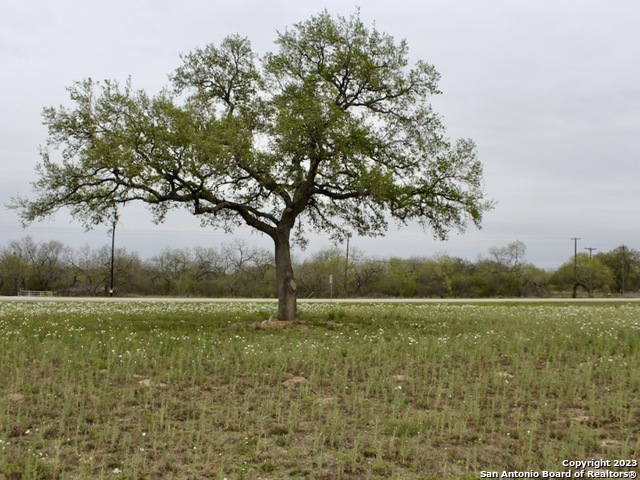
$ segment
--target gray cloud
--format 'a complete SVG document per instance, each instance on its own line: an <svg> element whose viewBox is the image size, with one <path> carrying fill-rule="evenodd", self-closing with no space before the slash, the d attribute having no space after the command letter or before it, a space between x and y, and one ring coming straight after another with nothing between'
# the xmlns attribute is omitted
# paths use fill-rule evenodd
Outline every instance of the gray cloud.
<svg viewBox="0 0 640 480"><path fill-rule="evenodd" d="M433 101L453 137L474 138L485 166L487 193L498 201L496 210L487 214L482 231L471 229L464 235L453 234L448 242L437 242L418 228L391 229L385 239L354 239L353 243L373 255L430 255L441 251L474 259L491 247L519 239L528 244L527 258L542 267L555 267L570 257L574 247L569 237L582 237L581 243L606 251L623 243L640 249L640 236L635 225L638 200L640 109L640 4L632 1L465 1L437 2L433 0L388 2L372 0L361 8L362 17L396 38L407 38L412 57L433 63L442 75L441 90L445 93ZM259 53L272 50L276 32L319 11L316 2L272 1L110 1L82 2L78 0L24 2L8 0L0 13L0 87L0 160L3 172L0 187L2 205L18 192L28 194L38 158L38 147L47 137L39 115L44 106L67 103L65 87L85 77L125 80L131 74L134 86L156 91L166 84L167 75L180 63L179 55L235 32L248 36ZM175 213L160 228L153 225L143 209L134 209L123 219L121 240L129 249L154 253L166 246L210 245L231 240L219 232L200 230L196 220ZM103 233L86 234L65 215L22 231L14 212L2 209L0 224L7 240L29 234L41 240L58 239L70 244L106 244ZM349 15L356 7L336 0L325 2L328 11ZM268 248L268 242L243 230L242 235ZM312 237L311 251L327 244L326 239Z"/></svg>

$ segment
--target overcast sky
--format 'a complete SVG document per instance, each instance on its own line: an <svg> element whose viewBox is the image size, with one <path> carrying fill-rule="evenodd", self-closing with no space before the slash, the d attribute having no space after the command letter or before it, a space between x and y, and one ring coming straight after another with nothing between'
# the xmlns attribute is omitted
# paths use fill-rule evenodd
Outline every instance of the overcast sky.
<svg viewBox="0 0 640 480"><path fill-rule="evenodd" d="M605 252L623 244L640 250L640 47L640 3L635 0L534 0L456 0L336 1L273 0L269 1L161 0L3 0L0 9L0 246L29 234L39 241L58 240L70 246L100 246L109 242L105 226L88 233L66 214L22 230L15 213L3 207L14 194L29 195L39 157L38 148L47 138L40 116L44 106L70 105L65 88L81 78L126 80L130 75L134 86L155 93L168 83L167 77L180 63L179 55L236 33L249 37L256 52L273 51L276 33L323 10L349 16L359 4L363 20L398 39L407 39L412 60L422 59L434 65L442 77L440 84L443 94L433 101L452 138L473 138L485 169L486 194L497 201L496 208L485 217L481 231L471 226L463 236L452 232L449 240L441 243L417 227L397 228L392 224L386 238L352 239L352 245L373 256L431 256L442 252L474 261L491 247L521 239L527 246L527 260L543 268L555 268L573 255L573 237L579 237L578 250L591 246ZM117 231L118 245L146 256L155 255L164 247L215 246L233 241L233 236L202 228L187 214L170 214L165 224L155 227L144 207L127 210ZM270 240L243 230L235 235L257 246L271 248ZM329 245L327 239L313 235L308 253Z"/></svg>

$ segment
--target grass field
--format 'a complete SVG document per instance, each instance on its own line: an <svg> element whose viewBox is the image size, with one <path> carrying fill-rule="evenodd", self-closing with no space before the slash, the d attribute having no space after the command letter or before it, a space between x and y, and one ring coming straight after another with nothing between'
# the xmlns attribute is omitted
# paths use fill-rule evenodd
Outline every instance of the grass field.
<svg viewBox="0 0 640 480"><path fill-rule="evenodd" d="M638 460L640 448L640 304L357 304L300 304L301 323L278 325L260 323L273 313L273 303L0 303L0 480L35 479L415 479L480 478L490 471L566 471L562 460Z"/></svg>

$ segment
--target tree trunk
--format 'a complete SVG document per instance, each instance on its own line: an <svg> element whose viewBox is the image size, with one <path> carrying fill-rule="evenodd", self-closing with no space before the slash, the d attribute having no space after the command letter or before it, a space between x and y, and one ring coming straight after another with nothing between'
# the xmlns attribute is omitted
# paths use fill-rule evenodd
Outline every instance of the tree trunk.
<svg viewBox="0 0 640 480"><path fill-rule="evenodd" d="M278 231L275 238L276 281L278 286L278 320L287 321L297 320L297 286L294 279L290 248L290 228L283 231Z"/></svg>

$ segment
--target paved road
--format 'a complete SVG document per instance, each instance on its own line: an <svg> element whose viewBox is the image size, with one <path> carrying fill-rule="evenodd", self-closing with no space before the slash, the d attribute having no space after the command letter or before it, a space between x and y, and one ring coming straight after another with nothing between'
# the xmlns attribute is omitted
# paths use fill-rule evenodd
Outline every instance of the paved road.
<svg viewBox="0 0 640 480"><path fill-rule="evenodd" d="M332 302L337 303L546 303L551 302L555 303L572 302L586 303L593 302L640 302L640 297L632 298L625 298L611 297L609 298L582 298L578 299L566 298L515 298L503 299L499 298L477 299L428 299L423 298L399 299L374 299L364 298L342 299L298 299L299 302L320 303ZM181 297L177 298L169 297L53 297L21 296L0 296L0 302L150 302L195 303L252 302L276 302L276 299L228 298L187 298Z"/></svg>

